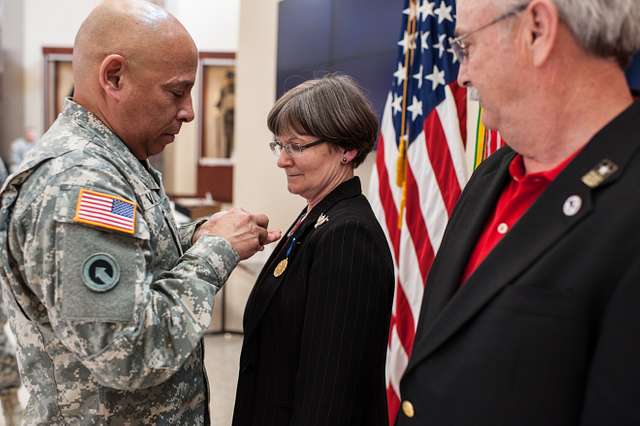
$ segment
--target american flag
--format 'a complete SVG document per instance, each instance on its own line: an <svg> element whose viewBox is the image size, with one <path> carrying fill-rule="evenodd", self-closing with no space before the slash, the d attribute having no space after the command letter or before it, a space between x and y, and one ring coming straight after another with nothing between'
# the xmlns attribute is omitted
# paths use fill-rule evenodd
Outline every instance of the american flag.
<svg viewBox="0 0 640 426"><path fill-rule="evenodd" d="M89 190L82 188L79 194L74 221L85 223L105 228L133 234L135 229L135 203L126 199L111 195Z"/></svg>
<svg viewBox="0 0 640 426"><path fill-rule="evenodd" d="M456 83L459 62L450 45L455 25L455 0L405 0L396 70L383 114L375 164L370 183L369 198L376 214L384 229L390 245L396 268L396 288L389 336L387 362L387 393L390 425L394 422L400 403L399 383L411 353L427 275L441 242L446 224L470 174L465 151L467 135L467 90Z"/></svg>

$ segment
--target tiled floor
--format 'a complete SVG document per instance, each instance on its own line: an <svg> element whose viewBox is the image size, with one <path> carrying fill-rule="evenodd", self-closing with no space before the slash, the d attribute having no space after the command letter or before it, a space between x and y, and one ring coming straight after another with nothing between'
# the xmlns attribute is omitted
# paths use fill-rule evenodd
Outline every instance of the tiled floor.
<svg viewBox="0 0 640 426"><path fill-rule="evenodd" d="M211 389L210 409L212 424L214 426L230 426L232 418L238 372L238 364L242 342L242 336L236 335L217 335L205 337L205 361Z"/></svg>

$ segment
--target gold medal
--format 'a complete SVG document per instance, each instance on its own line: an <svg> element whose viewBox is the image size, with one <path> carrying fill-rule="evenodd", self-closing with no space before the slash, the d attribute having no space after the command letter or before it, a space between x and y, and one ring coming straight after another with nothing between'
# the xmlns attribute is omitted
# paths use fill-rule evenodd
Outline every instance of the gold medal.
<svg viewBox="0 0 640 426"><path fill-rule="evenodd" d="M274 270L273 274L276 278L282 275L286 269L288 265L288 258L285 258L278 263Z"/></svg>

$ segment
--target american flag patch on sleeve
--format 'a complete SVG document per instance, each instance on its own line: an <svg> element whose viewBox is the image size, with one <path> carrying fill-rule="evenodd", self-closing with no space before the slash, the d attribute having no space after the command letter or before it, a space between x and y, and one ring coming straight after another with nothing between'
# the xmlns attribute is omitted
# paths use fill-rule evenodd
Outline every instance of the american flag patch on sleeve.
<svg viewBox="0 0 640 426"><path fill-rule="evenodd" d="M136 204L132 201L116 196L89 190L83 188L80 191L77 202L75 215L73 220L77 222L89 224L100 227L123 232L133 234L135 230Z"/></svg>

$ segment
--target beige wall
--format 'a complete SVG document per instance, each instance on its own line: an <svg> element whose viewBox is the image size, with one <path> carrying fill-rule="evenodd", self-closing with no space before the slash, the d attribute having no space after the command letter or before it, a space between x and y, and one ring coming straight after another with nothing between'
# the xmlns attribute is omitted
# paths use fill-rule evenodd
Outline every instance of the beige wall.
<svg viewBox="0 0 640 426"><path fill-rule="evenodd" d="M24 126L35 128L38 134L42 133L44 117L43 72L43 65L42 46L57 46L70 47L83 20L100 1L96 0L79 1L75 0L58 0L54 2L46 0L24 0L25 13L24 18L24 39L23 76L24 80L23 91L25 102L25 109Z"/></svg>
<svg viewBox="0 0 640 426"><path fill-rule="evenodd" d="M249 210L263 212L269 215L271 222L276 228L285 229L292 222L299 211L306 204L301 197L287 193L284 172L276 167L276 161L268 149L267 144L272 137L266 125L266 118L276 96L277 42L277 14L279 0L241 0L240 13L240 32L238 48L236 114L236 127L235 134L237 150L235 155L234 198L235 204ZM366 162L357 169L357 173L363 181L363 191L367 191L373 156L371 154Z"/></svg>
<svg viewBox="0 0 640 426"><path fill-rule="evenodd" d="M166 9L182 22L192 36L200 51L229 52L235 52L238 47L238 25L240 0L165 0ZM164 154L165 180L167 191L171 193L188 194L194 194L196 190L196 166L198 159L198 144L197 123L195 121L182 127L182 131L177 137L173 144L166 149ZM197 102L201 81L200 75L192 92L194 99L194 108L197 118L200 108Z"/></svg>
<svg viewBox="0 0 640 426"><path fill-rule="evenodd" d="M9 145L11 140L21 134L24 120L25 103L21 93L23 82L21 69L24 50L24 33L19 29L23 26L24 14L24 6L22 2L10 1L3 1L1 21L2 31L2 95L0 99L2 103L2 123L0 135L0 154L4 159L8 160Z"/></svg>
<svg viewBox="0 0 640 426"><path fill-rule="evenodd" d="M284 173L276 167L275 160L268 150L267 143L271 137L265 124L266 116L275 99L277 31L277 0L165 0L166 8L178 18L192 35L199 49L205 51L237 51L236 118L235 141L236 151L233 160L235 166L234 185L235 204L253 211L260 211L269 214L275 227L285 228L304 205L304 200L287 192ZM45 0L6 1L3 28L3 47L6 67L13 63L15 72L3 82L5 100L3 107L3 145L7 145L26 125L42 132L43 118L43 75L42 46L72 46L74 36L82 21L101 0L60 0L53 2ZM165 178L169 192L195 193L196 167L198 152L196 123L186 124L175 142L165 152ZM369 174L369 170L364 164L358 172L366 178ZM199 88L195 87L193 93L196 99Z"/></svg>
<svg viewBox="0 0 640 426"><path fill-rule="evenodd" d="M100 0L88 0L80 2L76 0L58 0L54 2L46 0L5 1L3 21L3 51L5 62L8 66L6 79L3 83L3 123L2 146L7 147L13 139L22 134L25 127L32 127L39 135L43 129L44 114L43 77L43 65L42 46L70 46L82 20Z"/></svg>
<svg viewBox="0 0 640 426"><path fill-rule="evenodd" d="M2 46L5 69L3 81L2 128L0 143L0 153L4 154L13 139L20 135L25 127L33 127L39 135L43 131L44 111L44 94L42 46L71 47L76 33L83 20L101 0L12 0L4 2L2 22ZM180 20L192 35L199 49L205 51L237 51L239 0L165 0L165 7ZM197 159L197 132L195 122L185 126L172 147L166 150L164 162L167 172L168 189L179 192L188 193L195 191L195 166ZM198 86L193 93L197 94Z"/></svg>
<svg viewBox="0 0 640 426"><path fill-rule="evenodd" d="M234 198L235 204L249 210L267 213L270 217L273 225L278 228L285 228L305 204L302 199L287 192L284 173L276 167L275 160L267 146L271 136L266 126L266 117L275 99L276 74L277 0L242 0L240 10L240 31L238 51L236 98L236 124L235 137L236 141L234 187Z"/></svg>

